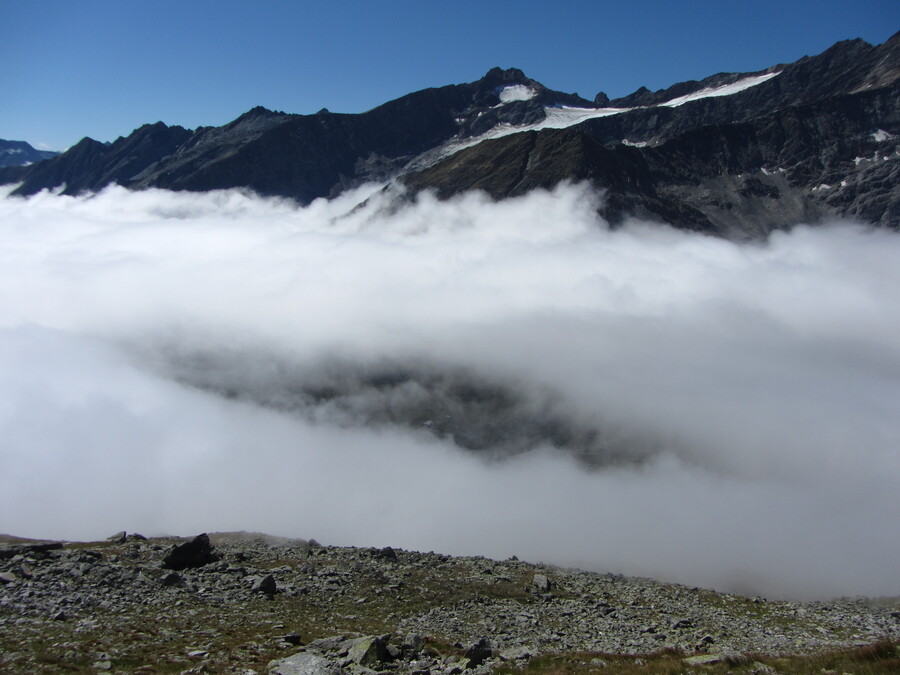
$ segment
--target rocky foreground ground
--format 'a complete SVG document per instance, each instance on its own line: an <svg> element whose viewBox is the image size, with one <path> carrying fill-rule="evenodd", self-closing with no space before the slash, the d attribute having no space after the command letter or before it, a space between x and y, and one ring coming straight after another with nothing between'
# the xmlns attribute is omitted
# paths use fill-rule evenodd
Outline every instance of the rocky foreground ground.
<svg viewBox="0 0 900 675"><path fill-rule="evenodd" d="M572 672L808 672L843 672L827 666L850 663L861 667L854 672L900 672L900 599L848 599L808 603L775 602L664 583L522 562L384 549L343 548L245 533L220 534L189 539L153 538L121 533L107 541L90 543L39 542L5 537L0 545L0 672L270 673L295 674L389 671L401 673ZM821 662L802 656L851 649Z"/></svg>

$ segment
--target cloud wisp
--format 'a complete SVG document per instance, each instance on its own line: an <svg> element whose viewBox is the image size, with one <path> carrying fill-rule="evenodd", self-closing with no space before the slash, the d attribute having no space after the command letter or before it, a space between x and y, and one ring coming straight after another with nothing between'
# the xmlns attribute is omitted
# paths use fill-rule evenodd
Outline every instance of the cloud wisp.
<svg viewBox="0 0 900 675"><path fill-rule="evenodd" d="M474 193L443 203L426 195L398 209L371 188L303 208L234 191L199 194L109 189L88 199L51 195L0 199L0 433L5 440L0 488L0 530L28 536L95 538L123 529L189 534L196 530L251 529L351 545L386 545L571 564L784 598L898 594L893 561L899 559L900 424L893 408L900 397L900 264L900 235L851 223L834 223L773 234L767 242L739 244L636 221L613 231L597 218L595 197L583 187L566 185L499 204Z"/></svg>

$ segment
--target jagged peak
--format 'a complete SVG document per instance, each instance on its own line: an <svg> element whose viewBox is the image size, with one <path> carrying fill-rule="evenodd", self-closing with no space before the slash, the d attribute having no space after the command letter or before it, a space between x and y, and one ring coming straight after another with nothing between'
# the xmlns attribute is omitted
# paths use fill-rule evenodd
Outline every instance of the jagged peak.
<svg viewBox="0 0 900 675"><path fill-rule="evenodd" d="M280 111L274 111L261 106L256 106L241 115L229 124L235 124L247 121L277 117L285 115L285 113Z"/></svg>
<svg viewBox="0 0 900 675"><path fill-rule="evenodd" d="M96 147L105 147L110 144L98 141L90 137L85 136L79 141L77 143L70 147L68 151L77 150L83 150Z"/></svg>
<svg viewBox="0 0 900 675"><path fill-rule="evenodd" d="M142 125L133 131L132 134L139 132L148 132L158 130L164 130L170 127L162 121L158 121L154 123L149 123Z"/></svg>
<svg viewBox="0 0 900 675"><path fill-rule="evenodd" d="M268 126L272 123L277 123L279 119L287 117L287 113L271 110L261 106L256 106L220 128L223 129L233 129L237 127L259 128Z"/></svg>
<svg viewBox="0 0 900 675"><path fill-rule="evenodd" d="M823 51L819 53L811 55L806 55L792 63L779 64L777 67L780 69L786 66L803 64L812 61L820 61L824 59L831 59L839 55L846 53L854 53L862 50L871 50L873 46L861 38L855 38L853 39L843 40L835 43Z"/></svg>
<svg viewBox="0 0 900 675"><path fill-rule="evenodd" d="M491 91L495 93L505 87L520 85L527 86L536 91L541 91L546 88L540 83L528 77L521 69L515 68L503 69L499 67L492 68L476 83L481 90Z"/></svg>
<svg viewBox="0 0 900 675"><path fill-rule="evenodd" d="M513 68L503 69L499 67L492 67L481 80L486 81L497 81L505 83L522 83L531 82L532 80L526 76L522 70L517 68Z"/></svg>

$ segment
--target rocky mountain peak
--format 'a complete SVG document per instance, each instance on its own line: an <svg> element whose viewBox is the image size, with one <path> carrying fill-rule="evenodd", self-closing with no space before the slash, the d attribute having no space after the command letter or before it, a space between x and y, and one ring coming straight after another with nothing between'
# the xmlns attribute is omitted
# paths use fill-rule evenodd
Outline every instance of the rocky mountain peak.
<svg viewBox="0 0 900 675"><path fill-rule="evenodd" d="M502 69L498 66L490 69L480 81L489 86L496 86L506 84L531 84L535 82L526 76L523 71L517 68Z"/></svg>

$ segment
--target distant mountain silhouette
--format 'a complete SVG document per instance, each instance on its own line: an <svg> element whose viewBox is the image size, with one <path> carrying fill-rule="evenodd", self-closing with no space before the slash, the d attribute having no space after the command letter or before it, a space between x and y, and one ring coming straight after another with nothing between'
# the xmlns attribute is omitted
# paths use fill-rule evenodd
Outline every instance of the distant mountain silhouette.
<svg viewBox="0 0 900 675"><path fill-rule="evenodd" d="M36 149L26 142L22 141L13 141L0 139L0 167L5 167L26 166L47 159L54 157L59 154L58 152L41 150Z"/></svg>

